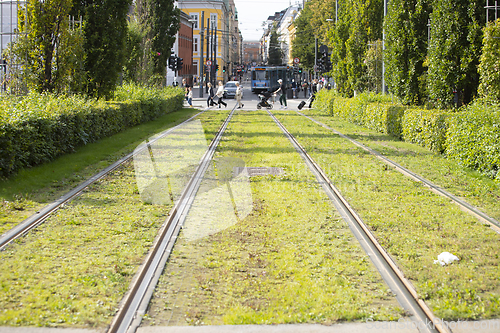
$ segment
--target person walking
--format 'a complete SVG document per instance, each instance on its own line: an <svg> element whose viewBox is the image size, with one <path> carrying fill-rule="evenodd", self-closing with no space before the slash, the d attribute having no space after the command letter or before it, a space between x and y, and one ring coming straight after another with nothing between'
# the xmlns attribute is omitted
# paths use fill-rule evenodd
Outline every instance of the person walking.
<svg viewBox="0 0 500 333"><path fill-rule="evenodd" d="M278 82L280 85L280 86L274 93L274 94L281 93L281 95L279 99L281 107L279 108L283 108L283 103L284 105L284 109L287 109L286 91L286 87L284 83L283 85L283 80L279 78Z"/></svg>
<svg viewBox="0 0 500 333"><path fill-rule="evenodd" d="M214 90L211 83L210 82L208 83L207 84L208 89L207 94L208 94L207 101L207 107L209 107L215 105L214 98Z"/></svg>
<svg viewBox="0 0 500 333"><path fill-rule="evenodd" d="M192 107L192 104L193 92L191 87L188 87L187 90L188 90L187 97L187 101L190 107Z"/></svg>
<svg viewBox="0 0 500 333"><path fill-rule="evenodd" d="M245 106L244 105L241 101L243 94L243 92L242 87L241 87L239 82L236 82L236 92L235 94L238 105L238 109L239 109Z"/></svg>
<svg viewBox="0 0 500 333"><path fill-rule="evenodd" d="M218 85L219 85L218 89L216 93L217 98L218 96L218 101L217 103L220 109L222 103L225 107L227 107L227 103L223 102L224 88L222 81L219 81Z"/></svg>
<svg viewBox="0 0 500 333"><path fill-rule="evenodd" d="M318 91L318 81L319 80L315 79L314 80L311 87L311 94L312 94L310 102L308 107L311 108L314 100L315 100L316 94Z"/></svg>

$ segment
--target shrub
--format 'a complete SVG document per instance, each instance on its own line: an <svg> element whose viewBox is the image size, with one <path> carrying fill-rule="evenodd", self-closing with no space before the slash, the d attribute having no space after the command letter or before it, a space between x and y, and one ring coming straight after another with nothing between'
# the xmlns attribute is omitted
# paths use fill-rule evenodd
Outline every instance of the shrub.
<svg viewBox="0 0 500 333"><path fill-rule="evenodd" d="M404 141L416 143L437 153L443 153L445 149L446 134L448 126L447 122L450 115L450 113L442 110L427 110L418 108L416 109L410 109L406 110L402 119L402 137Z"/></svg>
<svg viewBox="0 0 500 333"><path fill-rule="evenodd" d="M490 177L500 181L500 105L494 105L488 104L483 101L477 101L466 109L450 118L449 127L447 131L446 146L446 155L451 158L458 161L462 165L469 168L475 169Z"/></svg>
<svg viewBox="0 0 500 333"><path fill-rule="evenodd" d="M7 177L22 168L34 166L51 160L60 155L71 152L77 147L117 133L127 128L153 119L163 114L175 111L183 107L183 90L174 88L160 89L148 89L131 86L125 86L118 89L116 101L108 102L98 101L77 96L60 96L49 94L40 94L32 93L23 98L9 97L1 100L0 109L0 176Z"/></svg>

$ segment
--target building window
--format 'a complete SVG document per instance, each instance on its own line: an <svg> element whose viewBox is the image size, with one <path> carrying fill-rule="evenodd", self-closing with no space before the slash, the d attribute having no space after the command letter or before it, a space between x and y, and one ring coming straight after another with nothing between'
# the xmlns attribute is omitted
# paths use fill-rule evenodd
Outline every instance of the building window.
<svg viewBox="0 0 500 333"><path fill-rule="evenodd" d="M193 40L193 52L198 52L198 37L194 37Z"/></svg>
<svg viewBox="0 0 500 333"><path fill-rule="evenodd" d="M191 18L195 20L195 22L193 24L193 29L198 29L199 15L198 13L190 13Z"/></svg>
<svg viewBox="0 0 500 333"><path fill-rule="evenodd" d="M215 13L211 13L210 16L210 21L211 29L213 26L216 30L217 28L217 14Z"/></svg>

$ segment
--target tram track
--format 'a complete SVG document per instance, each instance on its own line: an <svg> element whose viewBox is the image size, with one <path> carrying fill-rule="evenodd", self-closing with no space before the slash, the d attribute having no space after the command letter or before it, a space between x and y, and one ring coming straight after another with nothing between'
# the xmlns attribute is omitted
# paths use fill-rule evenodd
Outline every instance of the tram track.
<svg viewBox="0 0 500 333"><path fill-rule="evenodd" d="M343 218L348 224L353 233L380 273L386 282L396 295L397 299L404 308L412 314L412 319L416 326L427 332L449 333L450 331L432 312L425 302L419 298L416 290L385 249L381 246L377 240L360 217L341 194L339 190L332 184L328 177L321 168L279 120L269 111L267 111L272 118L300 155L310 170L315 176L326 193Z"/></svg>
<svg viewBox="0 0 500 333"><path fill-rule="evenodd" d="M52 214L69 202L79 196L90 186L111 173L128 162L133 159L134 155L144 150L148 149L149 146L145 145L138 151L133 152L125 156L91 177L54 201L41 209L23 221L0 236L0 250L4 249L7 245L40 225ZM207 109L198 113L177 125L167 130L160 135L149 141L150 145L161 139L182 126L196 118L206 111Z"/></svg>
<svg viewBox="0 0 500 333"><path fill-rule="evenodd" d="M134 332L140 324L142 320L142 315L145 313L159 278L175 244L176 239L178 235L199 188L204 175L219 143L236 109L236 104L226 119L219 129L202 158L196 170L183 191L180 198L171 210L168 218L163 225L148 255L136 276L127 294L121 303L120 308L114 318L107 332L114 333Z"/></svg>
<svg viewBox="0 0 500 333"><path fill-rule="evenodd" d="M435 193L450 200L457 205L463 210L474 216L484 223L490 226L491 229L500 234L500 221L497 220L483 212L476 207L459 198L437 185L426 179L420 175L406 168L386 157L377 151L342 133L313 118L306 115L298 111L294 111L300 115L323 127L331 131L369 153L388 165L392 167L397 171L417 182L421 183Z"/></svg>

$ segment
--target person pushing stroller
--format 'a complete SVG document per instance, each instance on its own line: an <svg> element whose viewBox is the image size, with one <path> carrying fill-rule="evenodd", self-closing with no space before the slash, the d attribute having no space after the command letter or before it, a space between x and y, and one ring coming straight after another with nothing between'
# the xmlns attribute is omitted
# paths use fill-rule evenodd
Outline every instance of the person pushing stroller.
<svg viewBox="0 0 500 333"><path fill-rule="evenodd" d="M279 94L277 93L281 92L279 99L281 107L279 108L283 108L283 103L284 105L284 109L287 109L286 90L286 85L284 84L282 79L278 79L278 81L277 81L280 85L278 89L273 93L275 94Z"/></svg>

